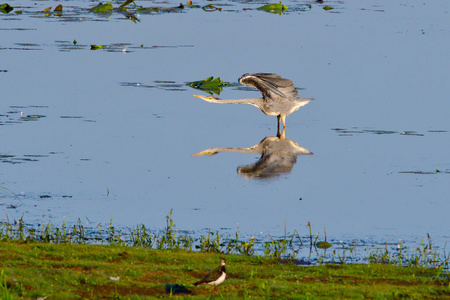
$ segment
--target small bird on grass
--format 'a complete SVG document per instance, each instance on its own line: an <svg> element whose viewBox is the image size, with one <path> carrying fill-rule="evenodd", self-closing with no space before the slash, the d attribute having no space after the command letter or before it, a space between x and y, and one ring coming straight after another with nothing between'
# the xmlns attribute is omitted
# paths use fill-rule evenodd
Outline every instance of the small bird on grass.
<svg viewBox="0 0 450 300"><path fill-rule="evenodd" d="M226 277L226 270L225 266L226 264L226 260L222 258L220 264L218 268L212 271L201 280L193 284L196 286L206 284L211 285L214 287L215 291L217 291L217 287L216 286L224 282Z"/></svg>

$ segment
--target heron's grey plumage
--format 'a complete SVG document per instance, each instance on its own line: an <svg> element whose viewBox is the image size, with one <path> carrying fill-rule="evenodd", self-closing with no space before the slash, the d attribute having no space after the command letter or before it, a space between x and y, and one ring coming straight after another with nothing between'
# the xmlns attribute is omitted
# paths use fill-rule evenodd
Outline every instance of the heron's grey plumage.
<svg viewBox="0 0 450 300"><path fill-rule="evenodd" d="M263 98L255 98L228 100L229 99L219 99L218 97L193 95L211 103L232 104L250 104L260 109L265 114L271 116L277 116L279 125L280 118L283 125L283 130L285 127L285 120L286 116L294 112L314 99L312 98L304 98L298 97L298 92L291 80L284 78L277 74L269 73L256 73L250 74L249 73L242 75L239 79L239 83L257 88L262 94Z"/></svg>
<svg viewBox="0 0 450 300"><path fill-rule="evenodd" d="M273 99L277 97L277 96L287 98L293 98L298 96L298 93L292 81L288 79L282 78L279 74L265 73L258 73L250 74L248 73L241 76L239 80L239 83L257 88L263 94L264 98L268 98Z"/></svg>

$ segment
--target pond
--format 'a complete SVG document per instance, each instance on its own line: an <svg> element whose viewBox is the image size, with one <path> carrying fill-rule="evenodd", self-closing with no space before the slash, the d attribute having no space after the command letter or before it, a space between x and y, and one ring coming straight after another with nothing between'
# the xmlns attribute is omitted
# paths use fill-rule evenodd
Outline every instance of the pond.
<svg viewBox="0 0 450 300"><path fill-rule="evenodd" d="M97 4L89 1L10 1L10 5L23 13L0 13L0 188L0 222L23 219L28 223L72 224L79 219L93 224L113 222L116 226L125 227L141 224L156 228L164 227L166 214L172 209L177 228L198 232L210 228L253 236L283 236L286 222L288 229L306 235L308 221L321 234L324 227L333 240L407 241L417 243L429 234L441 248L449 238L450 185L449 59L446 54L450 46L449 2L437 0L431 4L420 1L327 1L323 3L291 0L282 2L290 9L279 14L258 10L266 1L201 1L177 10L139 11L131 3L127 13L97 14L87 10ZM243 73L276 73L293 81L301 97L316 99L287 117L284 140L277 137L277 118L265 115L250 105L221 105L208 103L191 95L209 96L207 92L189 87L186 83L214 76L230 83L216 96L226 99L256 98L261 96L257 89L240 86L238 79ZM261 160L261 152L228 152L215 155L193 155L210 148L250 148L263 141L286 142L302 153L289 156L291 165L270 176L244 176L240 170ZM177 8L178 2L135 1L139 7ZM63 13L41 11L60 2L63 6ZM201 8L212 3L219 10ZM91 50L91 45L102 45L101 50Z"/></svg>

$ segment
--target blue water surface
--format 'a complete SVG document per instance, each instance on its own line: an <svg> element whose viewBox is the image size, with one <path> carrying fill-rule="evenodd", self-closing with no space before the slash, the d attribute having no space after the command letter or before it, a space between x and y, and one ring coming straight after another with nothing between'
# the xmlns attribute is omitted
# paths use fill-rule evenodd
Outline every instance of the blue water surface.
<svg viewBox="0 0 450 300"><path fill-rule="evenodd" d="M311 222L314 231L322 233L326 226L328 235L336 239L373 239L380 241L406 239L418 242L429 233L442 248L449 237L450 185L449 60L450 37L449 1L329 1L325 4L308 1L283 1L291 9L280 15L255 9L267 2L220 1L212 3L223 10L207 12L200 8L189 8L173 13L136 13L136 24L117 11L109 15L95 14L86 10L94 5L88 1L63 1L63 15L41 13L42 9L61 3L52 1L12 1L11 5L23 14L0 14L0 188L0 222L22 218L28 223L39 224L44 219L55 224L74 223L79 218L92 224L113 222L118 227L130 227L142 223L152 228L161 228L170 209L178 228L201 232L205 229L239 231L245 235L283 235L285 219L290 231L296 229L303 235L308 234L307 223ZM248 148L277 133L276 118L266 116L250 105L220 105L207 103L191 95L207 93L185 86L188 82L215 76L232 83L219 94L221 98L232 99L260 97L258 90L238 88L237 78L247 72L274 72L293 81L302 97L316 99L287 118L286 137L315 154L299 156L291 171L265 180L248 179L238 174L237 167L254 163L260 158L259 154L227 153L196 157L192 155L208 148L219 147ZM179 2L136 1L139 6L177 7ZM104 49L90 51L90 44L107 45ZM193 4L208 5L207 0ZM326 4L334 9L324 10Z"/></svg>

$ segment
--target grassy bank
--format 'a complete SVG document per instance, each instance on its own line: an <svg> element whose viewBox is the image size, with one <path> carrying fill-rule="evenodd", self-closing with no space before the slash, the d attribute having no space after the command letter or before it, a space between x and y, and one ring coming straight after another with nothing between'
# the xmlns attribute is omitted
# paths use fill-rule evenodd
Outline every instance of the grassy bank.
<svg viewBox="0 0 450 300"><path fill-rule="evenodd" d="M272 238L262 241L242 238L238 232L232 236L210 231L205 235L194 237L176 230L171 213L166 217L166 227L159 230L151 230L142 224L130 229L116 229L111 222L105 229L99 225L93 228L79 222L74 225L57 227L51 224L27 225L23 220L0 223L0 299L37 299L45 297L49 299L134 299L163 298L170 296L196 298L219 297L227 299L238 298L269 298L366 297L389 298L411 297L416 298L450 298L450 276L448 272L449 254L433 246L431 239L413 249L400 245L394 250L387 246L373 250L362 260L368 264L348 264L353 248L332 249L339 247L319 240L319 235L313 236L309 222L309 234L301 235L295 230L293 234L287 233L286 224L284 237ZM221 256L227 259L227 279L216 294L211 287L195 287L191 284L204 276L208 270L218 267ZM299 264L310 264L311 260L298 255L300 249L310 249L310 254L321 248L322 254L317 254L316 265L306 267Z"/></svg>
<svg viewBox="0 0 450 300"><path fill-rule="evenodd" d="M1 276L0 293L3 299L14 299L18 298L31 299L48 296L48 299L75 299L79 298L96 299L104 298L121 299L145 299L155 297L165 298L171 295L191 298L222 297L226 299L255 297L262 298L369 297L392 298L407 297L450 298L450 282L448 274L441 274L440 269L396 266L385 264L347 265L332 264L309 267L302 267L289 262L282 262L278 259L239 255L226 255L228 279L218 289L217 294L208 286L193 287L192 283L201 278L207 270L218 266L221 255L214 253L202 253L183 250L162 250L137 247L89 245L60 244L2 241L0 245L0 268Z"/></svg>

